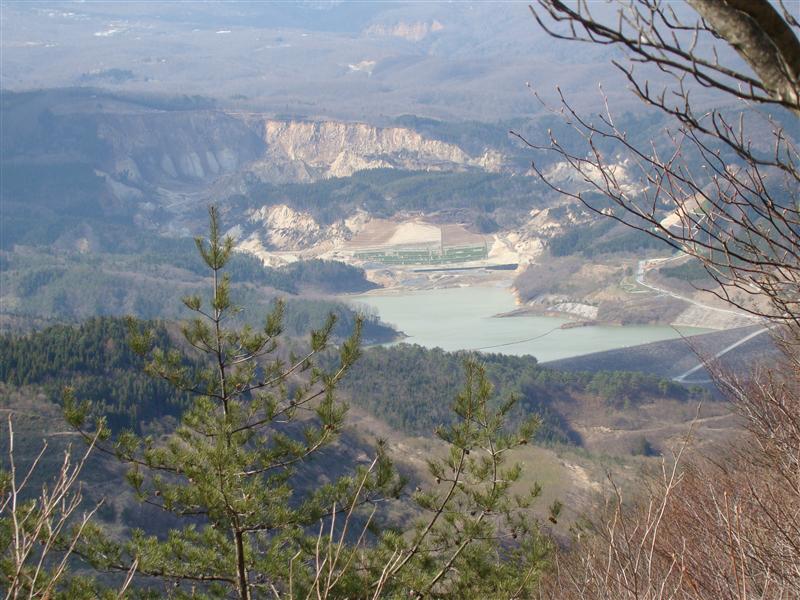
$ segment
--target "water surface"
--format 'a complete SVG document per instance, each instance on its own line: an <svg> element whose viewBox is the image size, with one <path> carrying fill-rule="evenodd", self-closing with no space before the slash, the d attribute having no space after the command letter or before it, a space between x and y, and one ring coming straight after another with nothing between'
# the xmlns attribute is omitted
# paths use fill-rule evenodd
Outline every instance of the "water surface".
<svg viewBox="0 0 800 600"><path fill-rule="evenodd" d="M595 326L559 329L568 319L541 316L495 317L500 313L511 311L517 308L509 287L464 287L394 293L372 294L349 297L350 302L380 316L382 320L409 336L402 342L419 344L426 347L439 347L447 351L464 350L476 350L516 355L533 355L541 362L668 339L709 331L704 329L682 327L678 330L668 326Z"/></svg>

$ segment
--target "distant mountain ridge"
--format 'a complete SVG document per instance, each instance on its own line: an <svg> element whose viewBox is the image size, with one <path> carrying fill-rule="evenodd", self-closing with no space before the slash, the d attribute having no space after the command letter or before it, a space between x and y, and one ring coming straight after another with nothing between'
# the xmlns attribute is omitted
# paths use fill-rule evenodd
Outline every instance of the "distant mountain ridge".
<svg viewBox="0 0 800 600"><path fill-rule="evenodd" d="M315 114L331 119L375 122L381 116L413 113L451 120L474 119L493 121L541 111L525 84L529 82L550 98L556 99L551 81L558 75L565 90L599 98L594 87L598 73L623 81L607 63L607 50L585 47L580 54L552 43L537 27L525 3L365 2L280 3L235 1L218 4L202 2L160 3L76 3L51 0L33 3L16 2L4 4L2 86L11 91L38 87L102 84L116 91L215 96L219 101L231 101L244 109ZM625 98L615 87L607 86L615 101Z"/></svg>
<svg viewBox="0 0 800 600"><path fill-rule="evenodd" d="M397 168L405 170L453 170L476 169L497 173L503 166L504 158L499 151L486 147L481 156L473 156L455 144L427 137L406 126L379 127L365 123L312 119L280 119L264 113L242 113L207 108L169 109L144 105L135 98L122 103L119 96L88 89L19 94L10 92L3 109L9 125L3 136L3 160L9 164L81 162L124 185L157 187L178 184L210 183L220 176L244 169L267 182L307 182L329 177L346 177L359 170L375 168Z"/></svg>

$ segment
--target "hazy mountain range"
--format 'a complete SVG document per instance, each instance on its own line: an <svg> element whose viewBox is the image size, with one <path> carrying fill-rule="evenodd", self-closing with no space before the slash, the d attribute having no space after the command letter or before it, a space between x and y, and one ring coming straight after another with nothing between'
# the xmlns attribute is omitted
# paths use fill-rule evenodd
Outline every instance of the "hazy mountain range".
<svg viewBox="0 0 800 600"><path fill-rule="evenodd" d="M586 107L598 102L596 83L603 79L616 102L631 103L609 63L607 50L553 43L537 26L525 2L487 3L363 2L228 2L224 3L80 2L3 2L3 67L0 81L4 89L97 85L119 90L209 96L246 108L305 115L371 120L407 113L450 119L470 118L491 121L538 112L541 108L526 84L552 99L556 80L567 92L579 94Z"/></svg>

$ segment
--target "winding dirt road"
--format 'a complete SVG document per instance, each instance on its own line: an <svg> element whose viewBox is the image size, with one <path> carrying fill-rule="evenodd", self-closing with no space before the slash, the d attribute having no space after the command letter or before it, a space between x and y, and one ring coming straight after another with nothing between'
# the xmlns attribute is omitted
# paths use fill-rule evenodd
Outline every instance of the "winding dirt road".
<svg viewBox="0 0 800 600"><path fill-rule="evenodd" d="M735 310L720 308L701 303L693 299L676 293L676 292L655 286L646 282L645 277L647 270L654 267L683 257L684 255L679 254L671 257L645 260L639 260L635 279L637 283L642 286L665 295L684 301L707 310L734 315L745 318L749 318L756 322L760 321L760 318Z"/></svg>
<svg viewBox="0 0 800 600"><path fill-rule="evenodd" d="M735 310L720 308L708 305L666 289L645 282L645 274L649 269L683 257L682 253L671 256L672 257L644 260L639 260L635 280L639 285L662 294L675 298L707 310L734 315L750 319L755 323L764 322L761 318ZM767 326L750 333L716 353L713 358L717 359L757 336L769 330ZM687 371L673 378L673 381L681 383L709 383L710 379L698 380L687 380L688 377L705 368L707 362L703 361Z"/></svg>

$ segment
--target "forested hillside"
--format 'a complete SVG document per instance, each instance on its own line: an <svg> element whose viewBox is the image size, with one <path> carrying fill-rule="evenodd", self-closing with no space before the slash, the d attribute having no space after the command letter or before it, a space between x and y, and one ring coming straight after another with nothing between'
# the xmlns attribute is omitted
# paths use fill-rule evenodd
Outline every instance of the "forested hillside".
<svg viewBox="0 0 800 600"><path fill-rule="evenodd" d="M145 375L141 358L129 349L127 324L119 318L92 318L76 326L59 325L25 336L4 336L0 338L0 381L12 386L42 386L52 402L59 402L64 385L75 387L76 396L98 403L116 427L140 427L167 417L177 417L187 405L188 396L177 393L165 382ZM480 356L499 397L518 397L513 415L517 420L537 413L544 422L537 435L540 441L581 445L581 438L570 426L563 414L563 407L590 396L607 408L623 409L661 399L685 401L702 397L703 393L655 376L632 372L575 372L550 369L537 364L535 358L487 354ZM436 427L451 422L453 391L463 382L466 353L451 353L403 344L391 347L367 348L340 385L351 403L406 434L428 436ZM153 330L155 345L168 348L173 342L164 323L152 322L145 325Z"/></svg>
<svg viewBox="0 0 800 600"><path fill-rule="evenodd" d="M532 208L542 204L541 198L530 191L536 181L526 178L514 177L507 173L465 172L416 172L393 169L371 169L358 172L349 177L334 178L313 183L280 185L265 183L252 184L245 196L233 196L229 201L235 206L259 206L263 204L284 204L313 215L320 223L330 224L361 209L377 217L390 217L403 212L440 213L444 215L458 215L460 220L476 224L479 217L493 218L499 226L510 227L517 226Z"/></svg>
<svg viewBox="0 0 800 600"><path fill-rule="evenodd" d="M199 290L205 285L204 273L192 239L173 240L147 235L140 237L137 246L121 252L84 253L35 248L0 256L3 266L0 277L3 299L3 313L25 320L41 318L64 322L77 322L95 315L120 316L128 314L147 319L162 318L175 319L185 315L181 297ZM338 336L345 336L353 328L354 312L337 300L326 299L325 295L366 291L377 286L365 279L363 270L339 262L311 260L276 268L265 267L257 258L236 252L227 270L235 284L235 298L239 303L250 307L243 317L257 324L274 297L281 296L287 299L285 325L291 335L303 335L309 325L319 325L331 310L339 315ZM395 335L393 330L370 317L365 324L365 340L388 341ZM163 285L164 279L172 282L170 288Z"/></svg>
<svg viewBox="0 0 800 600"><path fill-rule="evenodd" d="M662 378L641 373L616 371L582 372L560 371L540 366L533 356L520 357L498 354L481 354L480 358L497 392L497 399L513 396L518 399L512 413L514 419L521 419L532 414L540 415L542 425L537 434L539 441L581 444L582 440L564 417L563 408L591 397L602 407L622 409L661 400L697 400L705 394L701 389L690 389ZM450 353L437 349L428 349L415 345L402 344L390 347L376 347L368 349L343 381L342 387L354 405L364 408L392 426L412 435L429 436L437 426L449 423L453 417L451 409L452 392L463 378L463 363L470 354L461 352Z"/></svg>
<svg viewBox="0 0 800 600"><path fill-rule="evenodd" d="M113 427L138 429L152 422L179 415L188 404L188 395L178 393L163 380L156 379L144 373L142 359L131 350L127 341L128 328L124 320L109 318L92 318L77 326L59 325L22 337L0 336L0 382L17 387L26 386L41 387L52 402L60 402L64 387L73 387L77 396L96 403L108 418ZM151 322L146 325L153 330L155 344L166 348L170 343L165 324Z"/></svg>

